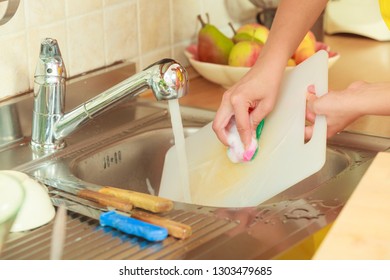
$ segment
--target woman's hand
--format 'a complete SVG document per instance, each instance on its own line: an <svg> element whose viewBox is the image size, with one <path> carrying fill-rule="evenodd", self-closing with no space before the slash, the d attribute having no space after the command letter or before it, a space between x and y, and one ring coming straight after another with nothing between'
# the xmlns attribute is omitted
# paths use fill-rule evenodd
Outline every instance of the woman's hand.
<svg viewBox="0 0 390 280"><path fill-rule="evenodd" d="M224 145L228 146L227 139L227 132L229 128L230 119L234 116L236 121L238 131L245 148L249 147L251 140L255 135L255 130L264 117L272 111L276 103L280 85L287 62L294 52L311 26L312 26L327 4L327 0L305 0L297 1L281 0L278 5L278 8L267 40L255 64L240 81L225 93L222 100L213 123L213 129L219 139Z"/></svg>
<svg viewBox="0 0 390 280"><path fill-rule="evenodd" d="M274 106L277 98L279 80L272 81L271 78L265 81L260 77L267 77L267 75L263 76L261 75L261 71L251 69L238 83L224 93L221 104L218 110L215 118L213 122L213 128L218 138L224 145L228 146L227 139L227 135L229 128L229 122L234 115L236 122L238 131L239 131L241 140L245 148L249 146L252 138L256 136L256 129L258 125L268 113L270 113Z"/></svg>
<svg viewBox="0 0 390 280"><path fill-rule="evenodd" d="M359 117L366 114L386 114L386 108L381 109L380 107L386 107L380 103L384 104L389 103L385 98L389 98L385 93L387 88L388 95L390 95L389 84L371 84L360 81L353 83L344 90L338 91L330 91L326 94L320 97L316 97L314 87L310 86L308 89L307 99L306 116L307 121L312 124L305 127L305 139L308 140L311 138L313 131L313 126L316 115L325 115L327 122L327 137L330 137L341 131Z"/></svg>

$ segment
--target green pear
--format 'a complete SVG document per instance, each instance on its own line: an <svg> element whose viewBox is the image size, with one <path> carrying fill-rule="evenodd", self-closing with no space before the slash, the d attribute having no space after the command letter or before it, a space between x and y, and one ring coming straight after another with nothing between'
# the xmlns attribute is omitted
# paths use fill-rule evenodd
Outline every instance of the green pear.
<svg viewBox="0 0 390 280"><path fill-rule="evenodd" d="M208 22L206 24L203 20L199 14L198 18L202 25L202 27L198 34L198 57L199 61L227 65L230 51L234 45L232 39L223 34L220 30L213 25Z"/></svg>

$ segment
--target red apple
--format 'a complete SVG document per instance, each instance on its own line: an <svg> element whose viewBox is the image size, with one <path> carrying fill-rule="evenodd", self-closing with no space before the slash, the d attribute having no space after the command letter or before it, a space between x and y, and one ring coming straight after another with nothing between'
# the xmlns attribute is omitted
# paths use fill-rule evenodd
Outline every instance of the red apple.
<svg viewBox="0 0 390 280"><path fill-rule="evenodd" d="M257 59L264 45L253 41L242 41L234 45L230 52L229 57L228 63L230 66L234 66L249 67L253 66Z"/></svg>
<svg viewBox="0 0 390 280"><path fill-rule="evenodd" d="M308 31L304 38L299 45L293 55L293 59L294 59L297 65L312 55L316 52L316 39L314 34L312 31Z"/></svg>

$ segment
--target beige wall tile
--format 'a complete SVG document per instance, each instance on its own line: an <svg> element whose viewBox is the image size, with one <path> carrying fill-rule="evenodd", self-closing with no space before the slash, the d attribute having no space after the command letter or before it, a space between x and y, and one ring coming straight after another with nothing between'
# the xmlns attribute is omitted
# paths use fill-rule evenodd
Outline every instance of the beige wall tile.
<svg viewBox="0 0 390 280"><path fill-rule="evenodd" d="M142 55L142 62L140 66L142 70L143 69L156 62L164 58L169 58L171 57L171 53L170 48L166 48L168 49L161 49L154 52L149 53L145 55Z"/></svg>
<svg viewBox="0 0 390 280"><path fill-rule="evenodd" d="M137 8L136 4L133 0L132 2L126 2L123 4L117 5L107 8L104 12L104 30L106 50L106 62L108 64L125 59L129 59L138 56L138 42L139 44L137 29L138 31L137 14Z"/></svg>
<svg viewBox="0 0 390 280"><path fill-rule="evenodd" d="M104 39L103 16L101 11L94 13L92 13L69 20L67 29L69 61L67 62L68 68L68 75L73 76L82 73L86 71L98 68L105 65Z"/></svg>
<svg viewBox="0 0 390 280"><path fill-rule="evenodd" d="M146 54L152 51L159 49L168 47L171 43L171 29L170 4L170 0L139 0L140 12L139 16L140 20L140 26L139 30L141 38L141 53Z"/></svg>
<svg viewBox="0 0 390 280"><path fill-rule="evenodd" d="M190 65L188 60L186 56L185 57L184 52L185 48L189 45L186 43L176 44L173 50L173 58L183 65L183 66L187 66Z"/></svg>
<svg viewBox="0 0 390 280"><path fill-rule="evenodd" d="M134 3L138 1L136 0L103 0L103 5L105 6L109 6L113 5L127 2L128 3Z"/></svg>
<svg viewBox="0 0 390 280"><path fill-rule="evenodd" d="M228 24L229 18L229 16L226 5L225 0L212 0L214 1L203 0L204 9L204 13L209 13L210 17L210 23L211 23L219 27L224 27Z"/></svg>
<svg viewBox="0 0 390 280"><path fill-rule="evenodd" d="M57 21L65 20L65 0L25 0L25 7L27 23L28 26L33 27L46 24L51 24Z"/></svg>
<svg viewBox="0 0 390 280"><path fill-rule="evenodd" d="M74 16L82 15L99 10L102 8L102 1L104 0L81 0L83 1L77 0L66 0L67 16L71 17Z"/></svg>
<svg viewBox="0 0 390 280"><path fill-rule="evenodd" d="M185 1L181 0L172 0L173 24L173 40L175 43L185 41L196 41L197 35L200 28L200 23L197 18L198 14L202 14L202 5L201 1L195 0L189 0Z"/></svg>
<svg viewBox="0 0 390 280"><path fill-rule="evenodd" d="M28 61L27 54L25 50L27 46L26 38L26 34L23 32L16 35L9 35L0 37L0 44L1 48L0 55L0 75L1 79L0 86L0 99L15 94L26 91L29 87L28 72Z"/></svg>

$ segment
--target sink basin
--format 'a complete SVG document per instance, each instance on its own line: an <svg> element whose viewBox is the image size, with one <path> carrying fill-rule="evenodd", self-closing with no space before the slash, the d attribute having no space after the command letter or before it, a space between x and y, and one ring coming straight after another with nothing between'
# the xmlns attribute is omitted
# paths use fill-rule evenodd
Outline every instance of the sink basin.
<svg viewBox="0 0 390 280"><path fill-rule="evenodd" d="M139 134L97 149L87 154L74 159L71 164L71 170L74 175L84 181L100 185L111 186L155 195L159 193L159 189L164 163L165 154L174 142L172 128L158 128L150 131L143 132ZM327 159L325 164L321 170L294 186L294 195L298 195L311 190L334 177L347 168L352 162L348 154L336 150L328 147L327 152ZM198 127L186 127L184 131L186 136L197 131ZM283 196L277 196L274 200L284 200Z"/></svg>
<svg viewBox="0 0 390 280"><path fill-rule="evenodd" d="M100 185L113 186L124 189L134 190L140 192L154 194L158 194L164 162L165 154L174 142L172 129L168 128L162 128L142 133L100 149L93 153L81 157L74 160L71 165L73 174L79 178L85 181ZM185 136L195 132L198 128L195 127L185 128Z"/></svg>
<svg viewBox="0 0 390 280"><path fill-rule="evenodd" d="M77 240L85 235L74 235L68 242L64 258L71 259L228 259L270 259L275 258L301 241L332 223L355 188L377 152L389 149L390 139L344 132L328 140L326 163L320 171L255 207L228 208L205 206L178 202L174 202L174 210L163 215L167 217L191 225L194 233L189 239L179 241L171 237L152 250L153 244L145 245L143 240L133 238L128 242L118 242L118 238L128 238L106 230L99 230L98 222L73 213L71 219L71 232L77 228L90 228L86 236L92 241L80 247ZM78 146L68 147L49 158L45 158L30 165L24 167L24 171L33 175L46 176L66 181L73 180L79 184L109 186L153 194L158 194L166 151L174 144L169 113L166 104L139 101L128 105L152 110L154 114L137 119L127 126L123 125L110 133L87 139ZM214 112L182 106L181 110L185 134L190 135L212 120ZM32 232L27 238L31 240L40 239L40 234ZM103 247L110 249L101 250L96 247L100 240L106 240ZM14 256L11 249L5 252L5 258ZM26 252L28 258L43 257L39 254L31 256ZM10 244L16 246L20 240L16 238ZM68 210L78 213L78 209L69 206Z"/></svg>

